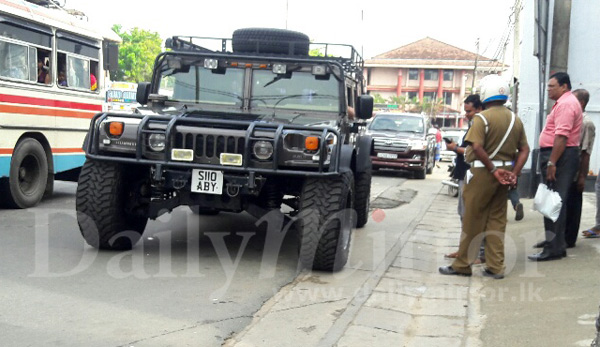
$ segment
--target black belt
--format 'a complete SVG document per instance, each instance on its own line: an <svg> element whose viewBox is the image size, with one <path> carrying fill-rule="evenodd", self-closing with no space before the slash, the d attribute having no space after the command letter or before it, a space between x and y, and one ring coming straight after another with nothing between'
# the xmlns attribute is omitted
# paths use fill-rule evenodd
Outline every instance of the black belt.
<svg viewBox="0 0 600 347"><path fill-rule="evenodd" d="M542 147L541 149L540 147L540 152L545 152L552 151L553 147ZM575 149L580 148L577 146L569 146L565 147L565 149Z"/></svg>

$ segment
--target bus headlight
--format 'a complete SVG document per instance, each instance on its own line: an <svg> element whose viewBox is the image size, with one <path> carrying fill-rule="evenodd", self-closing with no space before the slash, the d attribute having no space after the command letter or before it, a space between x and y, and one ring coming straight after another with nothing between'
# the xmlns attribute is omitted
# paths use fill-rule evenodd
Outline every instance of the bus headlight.
<svg viewBox="0 0 600 347"><path fill-rule="evenodd" d="M164 150L166 146L166 138L164 134L151 134L148 138L148 145L150 149L156 152L159 152Z"/></svg>
<svg viewBox="0 0 600 347"><path fill-rule="evenodd" d="M254 143L253 149L253 153L256 158L260 160L267 160L271 158L273 154L273 146L271 142L267 141L258 141Z"/></svg>

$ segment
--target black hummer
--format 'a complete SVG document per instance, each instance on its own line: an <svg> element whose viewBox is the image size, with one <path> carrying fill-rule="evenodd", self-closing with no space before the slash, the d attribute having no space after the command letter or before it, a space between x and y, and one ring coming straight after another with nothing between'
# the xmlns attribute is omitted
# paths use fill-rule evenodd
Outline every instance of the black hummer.
<svg viewBox="0 0 600 347"><path fill-rule="evenodd" d="M102 113L93 118L84 148L87 158L80 175L76 203L78 222L83 236L90 245L103 249L129 249L140 239L149 217L153 219L181 205L188 205L194 212L202 214L246 211L258 219L271 211L280 211L283 203L288 206L286 213L297 226L300 243L299 257L303 266L329 271L342 269L347 260L353 226L361 227L367 222L371 179L371 138L359 135L363 120L372 116L373 99L364 94L363 60L353 47L345 45L311 44L305 34L287 30L254 28L235 30L232 39L176 37L166 40L168 51L160 54L155 61L152 82L138 84L137 101L145 106L133 115ZM211 41L219 43L217 49L206 48ZM336 54L342 48L346 54Z"/></svg>

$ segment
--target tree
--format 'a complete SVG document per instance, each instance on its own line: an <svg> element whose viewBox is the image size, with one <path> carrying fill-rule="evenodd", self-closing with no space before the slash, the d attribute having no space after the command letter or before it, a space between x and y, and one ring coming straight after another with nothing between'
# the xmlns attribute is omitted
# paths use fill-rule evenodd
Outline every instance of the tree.
<svg viewBox="0 0 600 347"><path fill-rule="evenodd" d="M386 102L386 100L380 95L382 94L376 93L374 96L374 103L377 104L385 104Z"/></svg>
<svg viewBox="0 0 600 347"><path fill-rule="evenodd" d="M150 81L155 58L162 50L162 40L158 33L136 28L131 29L129 32L122 31L122 25L113 25L112 30L116 32L121 38L122 42L119 48L119 68L116 75L112 79L132 82L136 82Z"/></svg>

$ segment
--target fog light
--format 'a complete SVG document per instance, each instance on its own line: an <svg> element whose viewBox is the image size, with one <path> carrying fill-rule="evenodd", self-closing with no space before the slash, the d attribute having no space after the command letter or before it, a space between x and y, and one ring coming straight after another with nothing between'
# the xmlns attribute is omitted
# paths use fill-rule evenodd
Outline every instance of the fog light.
<svg viewBox="0 0 600 347"><path fill-rule="evenodd" d="M253 148L253 152L254 156L260 160L267 160L271 158L273 154L273 146L271 142L265 141L257 141L256 143L255 141Z"/></svg>
<svg viewBox="0 0 600 347"><path fill-rule="evenodd" d="M164 150L166 146L166 138L164 134L151 134L148 139L148 144L151 150L156 151L154 152L159 152Z"/></svg>
<svg viewBox="0 0 600 347"><path fill-rule="evenodd" d="M112 136L117 137L122 135L124 130L124 123L120 122L110 122L109 125L109 134Z"/></svg>
<svg viewBox="0 0 600 347"><path fill-rule="evenodd" d="M305 147L307 150L314 151L318 149L319 147L319 137L309 136L305 138Z"/></svg>

